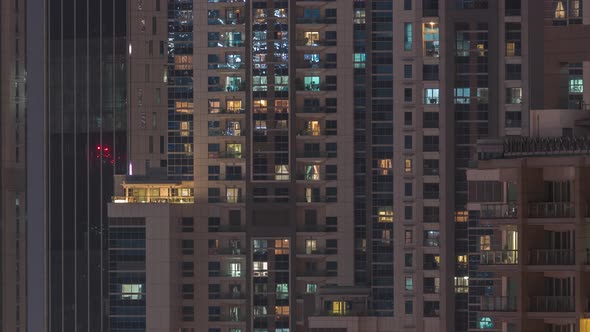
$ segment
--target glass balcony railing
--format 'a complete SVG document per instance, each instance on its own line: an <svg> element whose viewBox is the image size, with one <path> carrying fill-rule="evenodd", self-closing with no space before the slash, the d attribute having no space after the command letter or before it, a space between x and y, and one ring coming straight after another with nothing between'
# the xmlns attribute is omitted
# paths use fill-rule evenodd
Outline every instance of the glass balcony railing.
<svg viewBox="0 0 590 332"><path fill-rule="evenodd" d="M538 249L536 250L531 250L529 254L529 265L571 265L575 264L575 251L568 249Z"/></svg>
<svg viewBox="0 0 590 332"><path fill-rule="evenodd" d="M517 301L516 297L505 297L507 296L500 297L484 296L480 298L480 310L483 311L511 312L516 311L517 305Z"/></svg>
<svg viewBox="0 0 590 332"><path fill-rule="evenodd" d="M160 203L179 204L194 203L194 197L188 197L180 196L182 197L174 196L149 196L151 197L145 196L112 196L112 202L117 203Z"/></svg>
<svg viewBox="0 0 590 332"><path fill-rule="evenodd" d="M480 218L485 219L492 219L513 218L517 218L518 214L517 207L515 204L481 204L480 214Z"/></svg>
<svg viewBox="0 0 590 332"><path fill-rule="evenodd" d="M534 296L529 298L529 312L573 312L575 309L575 296Z"/></svg>
<svg viewBox="0 0 590 332"><path fill-rule="evenodd" d="M528 218L571 218L575 216L575 207L573 202L529 202L528 205Z"/></svg>
<svg viewBox="0 0 590 332"><path fill-rule="evenodd" d="M480 252L480 264L485 265L507 265L518 264L518 250L488 250Z"/></svg>

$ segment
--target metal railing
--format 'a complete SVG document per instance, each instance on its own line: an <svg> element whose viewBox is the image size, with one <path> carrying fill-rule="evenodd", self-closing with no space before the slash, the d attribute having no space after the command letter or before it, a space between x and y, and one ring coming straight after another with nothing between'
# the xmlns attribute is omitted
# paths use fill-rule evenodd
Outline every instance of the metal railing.
<svg viewBox="0 0 590 332"><path fill-rule="evenodd" d="M506 204L502 203L500 204L481 204L480 213L480 218L485 219L491 219L512 218L517 218L518 214L517 204Z"/></svg>
<svg viewBox="0 0 590 332"><path fill-rule="evenodd" d="M485 265L507 265L518 264L518 250L488 250L480 252L480 264Z"/></svg>
<svg viewBox="0 0 590 332"><path fill-rule="evenodd" d="M181 197L159 196L149 196L151 197L144 196L140 197L128 196L112 196L112 202L117 203L153 203L176 204L181 204L194 203L194 197Z"/></svg>
<svg viewBox="0 0 590 332"><path fill-rule="evenodd" d="M575 296L534 296L529 298L529 312L573 312L575 309Z"/></svg>
<svg viewBox="0 0 590 332"><path fill-rule="evenodd" d="M537 249L529 251L529 265L571 265L575 264L575 251L570 249Z"/></svg>
<svg viewBox="0 0 590 332"><path fill-rule="evenodd" d="M496 297L484 296L480 298L480 311L490 311L509 312L516 311L517 305L517 301L516 297L508 297L504 296Z"/></svg>
<svg viewBox="0 0 590 332"><path fill-rule="evenodd" d="M575 216L575 207L573 202L528 202L528 218L571 218Z"/></svg>

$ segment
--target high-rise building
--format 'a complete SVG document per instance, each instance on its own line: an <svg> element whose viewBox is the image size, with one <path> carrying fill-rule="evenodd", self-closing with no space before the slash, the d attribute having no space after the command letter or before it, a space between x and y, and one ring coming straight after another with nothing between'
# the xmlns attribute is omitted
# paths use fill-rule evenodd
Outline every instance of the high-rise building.
<svg viewBox="0 0 590 332"><path fill-rule="evenodd" d="M109 208L109 234L110 326L114 329L126 327L218 331L468 331L470 277L468 270L468 191L466 170L477 157L477 139L528 134L529 95L539 91L525 78L538 79L540 72L530 69L543 63L530 55L543 49L543 42L529 26L542 27L544 9L527 0L389 1L169 0L145 0L129 6L129 164L127 176L117 177L117 195Z"/></svg>
<svg viewBox="0 0 590 332"><path fill-rule="evenodd" d="M479 159L467 173L469 200L468 208L469 282L468 292L469 330L526 331L589 331L590 323L587 319L589 308L588 266L590 229L586 226L588 195L586 191L588 146L588 111L589 92L584 83L590 79L590 51L584 46L590 35L588 15L583 12L585 1L530 1L521 8L523 32L522 54L528 53L528 65L522 60L522 74L516 75L513 59L508 57L504 79L505 97L504 138L478 141ZM531 111L523 112L527 103ZM511 27L517 21L511 17ZM506 51L511 50L507 40Z"/></svg>
<svg viewBox="0 0 590 332"><path fill-rule="evenodd" d="M26 231L25 211L26 207L26 192L25 109L25 19L25 0L9 1L1 0L0 5L0 194L0 252L2 256L0 260L0 277L1 281L0 304L0 331L26 331Z"/></svg>
<svg viewBox="0 0 590 332"><path fill-rule="evenodd" d="M28 33L27 38L6 41L6 45L27 46L26 60L27 68L27 227L22 229L27 231L28 303L28 316L22 315L21 319L28 318L29 331L105 331L107 290L105 261L107 204L113 194L113 178L115 174L125 174L127 170L126 131L127 52L126 31L127 13L125 1L30 0L17 2L19 11L26 10L26 30L15 24L13 1L2 1L2 33L10 31L15 26ZM15 112L2 109L2 136L19 139L19 120L25 109L24 104ZM3 102L17 100L26 91L17 80L2 76L2 84L10 84L11 98L2 98ZM8 149L2 148L3 162L19 158L19 145L9 145ZM23 63L13 61L7 64L10 69L24 70ZM14 289L2 287L8 293Z"/></svg>

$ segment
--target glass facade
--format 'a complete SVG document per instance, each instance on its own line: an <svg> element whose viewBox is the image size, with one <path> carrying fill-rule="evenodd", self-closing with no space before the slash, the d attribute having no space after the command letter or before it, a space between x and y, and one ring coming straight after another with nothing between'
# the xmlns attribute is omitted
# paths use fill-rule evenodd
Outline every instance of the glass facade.
<svg viewBox="0 0 590 332"><path fill-rule="evenodd" d="M60 1L48 0L46 5L48 17L47 26L47 118L47 226L48 246L47 269L49 276L47 283L49 330L70 330L105 331L106 315L103 303L108 291L104 282L106 268L105 262L107 206L114 192L113 177L117 174L125 174L127 165L126 60L128 50L126 40L126 2L112 0L83 2L72 0Z"/></svg>
<svg viewBox="0 0 590 332"><path fill-rule="evenodd" d="M194 132L193 113L194 109L193 96L193 0L177 0L168 2L168 46L167 50L168 64L162 79L168 86L168 143L167 150L168 154L167 167L168 178L175 180L192 180L194 171L193 160Z"/></svg>

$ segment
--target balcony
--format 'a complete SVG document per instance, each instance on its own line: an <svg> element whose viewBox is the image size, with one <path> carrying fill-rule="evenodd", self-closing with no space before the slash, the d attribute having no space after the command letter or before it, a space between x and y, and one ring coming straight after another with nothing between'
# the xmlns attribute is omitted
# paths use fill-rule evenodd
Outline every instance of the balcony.
<svg viewBox="0 0 590 332"><path fill-rule="evenodd" d="M573 218L575 215L575 208L573 202L528 202L528 218Z"/></svg>
<svg viewBox="0 0 590 332"><path fill-rule="evenodd" d="M297 136L312 137L319 137L324 135L324 131L319 129L302 129L297 132Z"/></svg>
<svg viewBox="0 0 590 332"><path fill-rule="evenodd" d="M480 265L511 265L518 264L518 250L489 250L483 251L483 249L480 253Z"/></svg>
<svg viewBox="0 0 590 332"><path fill-rule="evenodd" d="M313 249L303 248L297 251L297 256L313 256L317 255L321 256L330 254L334 254L334 250L330 251L330 249L318 248L320 249Z"/></svg>
<svg viewBox="0 0 590 332"><path fill-rule="evenodd" d="M246 226L244 225L219 225L217 226L209 226L209 232L215 232L234 233L245 232L246 230Z"/></svg>
<svg viewBox="0 0 590 332"><path fill-rule="evenodd" d="M299 24L336 24L337 22L337 18L335 17L297 17L296 19L296 23Z"/></svg>
<svg viewBox="0 0 590 332"><path fill-rule="evenodd" d="M240 152L232 152L224 151L216 154L216 156L212 157L210 153L209 158L213 158L230 159L245 159L245 154Z"/></svg>
<svg viewBox="0 0 590 332"><path fill-rule="evenodd" d="M112 203L154 203L177 204L181 204L194 203L194 197L182 197L160 196L149 196L151 197L143 196L139 197L129 196L112 196Z"/></svg>
<svg viewBox="0 0 590 332"><path fill-rule="evenodd" d="M211 255L244 255L246 254L246 250L239 248L209 248L208 250L208 254Z"/></svg>
<svg viewBox="0 0 590 332"><path fill-rule="evenodd" d="M328 271L324 270L315 270L311 271L303 271L297 274L297 277L310 278L322 278L330 276L332 274Z"/></svg>
<svg viewBox="0 0 590 332"><path fill-rule="evenodd" d="M517 301L516 297L505 297L507 296L500 297L496 297L484 296L480 298L480 311L499 312L515 312L517 307Z"/></svg>
<svg viewBox="0 0 590 332"><path fill-rule="evenodd" d="M209 25L237 25L244 24L244 19L243 17L237 18L230 18L210 17L212 18L208 18L207 23Z"/></svg>
<svg viewBox="0 0 590 332"><path fill-rule="evenodd" d="M575 309L575 296L534 296L529 298L529 312L573 312Z"/></svg>
<svg viewBox="0 0 590 332"><path fill-rule="evenodd" d="M481 204L480 215L480 219L510 219L517 218L518 214L517 207L515 204Z"/></svg>
<svg viewBox="0 0 590 332"><path fill-rule="evenodd" d="M231 108L227 109L223 108L209 108L208 110L208 114L227 114L231 115L236 114L243 114L245 113L245 109L241 108Z"/></svg>
<svg viewBox="0 0 590 332"><path fill-rule="evenodd" d="M240 129L227 129L223 130L218 128L212 129L214 128L210 128L209 130L208 128L208 136L213 137L219 136L226 137L238 137L245 136L245 131Z"/></svg>
<svg viewBox="0 0 590 332"><path fill-rule="evenodd" d="M233 196L227 197L223 196L214 196L208 198L208 203L224 203L231 204L240 203L244 203L243 197L239 196Z"/></svg>
<svg viewBox="0 0 590 332"><path fill-rule="evenodd" d="M536 250L531 250L529 254L529 265L571 265L575 264L575 251L568 249L538 249Z"/></svg>
<svg viewBox="0 0 590 332"><path fill-rule="evenodd" d="M310 39L304 38L302 39L297 39L296 42L296 46L299 47L312 47L331 46L336 46L338 41L334 40Z"/></svg>
<svg viewBox="0 0 590 332"><path fill-rule="evenodd" d="M330 228L326 225L318 225L320 224L312 225L314 224L306 225L302 225L300 224L296 226L297 232L308 232L312 233L327 232L331 232Z"/></svg>
<svg viewBox="0 0 590 332"><path fill-rule="evenodd" d="M358 309L355 309L351 310L338 311L330 310L322 310L312 315L315 316L319 316L340 317L349 317L362 316L360 317L369 316L373 316L375 313L368 310Z"/></svg>

